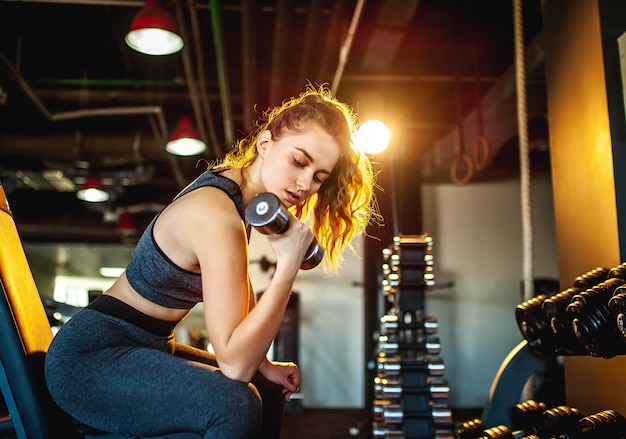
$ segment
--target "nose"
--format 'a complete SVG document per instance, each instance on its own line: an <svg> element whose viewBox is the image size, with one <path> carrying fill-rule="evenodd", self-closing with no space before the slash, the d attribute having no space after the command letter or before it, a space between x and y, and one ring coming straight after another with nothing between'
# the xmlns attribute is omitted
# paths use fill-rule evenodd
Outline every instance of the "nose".
<svg viewBox="0 0 626 439"><path fill-rule="evenodd" d="M308 191L310 191L312 184L313 179L313 175L307 172L303 172L299 177L297 181L297 186L299 191L302 192L308 193Z"/></svg>

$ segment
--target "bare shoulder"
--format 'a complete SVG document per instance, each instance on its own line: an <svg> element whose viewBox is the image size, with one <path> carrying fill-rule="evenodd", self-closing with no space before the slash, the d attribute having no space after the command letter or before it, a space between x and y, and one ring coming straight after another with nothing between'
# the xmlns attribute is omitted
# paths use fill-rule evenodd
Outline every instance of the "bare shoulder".
<svg viewBox="0 0 626 439"><path fill-rule="evenodd" d="M237 211L235 204L225 192L218 188L206 186L196 189L186 194L172 203L161 215L167 218L174 219L177 224L192 226L196 223L205 226L210 222L220 221L233 222L239 223L241 219Z"/></svg>
<svg viewBox="0 0 626 439"><path fill-rule="evenodd" d="M188 270L195 271L199 269L199 249L217 245L229 245L241 239L242 229L242 221L235 205L228 195L222 190L212 187L203 187L194 190L175 201L163 211L155 224L154 235L156 241L167 256L180 267Z"/></svg>

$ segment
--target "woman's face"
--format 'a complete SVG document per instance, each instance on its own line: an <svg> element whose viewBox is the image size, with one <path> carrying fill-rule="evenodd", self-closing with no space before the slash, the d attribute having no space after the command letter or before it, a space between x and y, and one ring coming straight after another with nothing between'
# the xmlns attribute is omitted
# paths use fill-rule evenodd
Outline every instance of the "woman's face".
<svg viewBox="0 0 626 439"><path fill-rule="evenodd" d="M273 140L270 131L265 131L260 135L257 145L258 153L263 159L261 170L261 180L266 190L275 194L288 207L299 203L318 191L321 185L329 176L337 162L340 154L340 147L333 137L315 123L309 123L298 133L286 131L278 140Z"/></svg>

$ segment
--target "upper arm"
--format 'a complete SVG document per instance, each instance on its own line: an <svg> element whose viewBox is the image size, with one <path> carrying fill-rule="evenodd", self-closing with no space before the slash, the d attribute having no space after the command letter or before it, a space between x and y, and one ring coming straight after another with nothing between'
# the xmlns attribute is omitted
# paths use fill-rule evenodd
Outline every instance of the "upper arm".
<svg viewBox="0 0 626 439"><path fill-rule="evenodd" d="M202 199L196 201L203 206L194 208L200 214L194 218L191 235L193 251L197 258L202 278L203 297L205 321L210 341L214 349L217 361L224 360L225 347L234 330L248 314L251 297L248 269L248 243L244 225L231 199L220 190L210 188L197 193Z"/></svg>

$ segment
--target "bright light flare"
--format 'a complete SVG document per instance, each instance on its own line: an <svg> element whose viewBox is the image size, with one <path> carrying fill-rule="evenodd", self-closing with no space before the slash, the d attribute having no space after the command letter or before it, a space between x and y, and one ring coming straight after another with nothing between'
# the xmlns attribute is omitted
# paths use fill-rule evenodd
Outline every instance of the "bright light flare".
<svg viewBox="0 0 626 439"><path fill-rule="evenodd" d="M367 154L378 154L384 151L388 147L391 136L391 132L387 126L382 122L378 120L372 119L363 123L356 133L355 148Z"/></svg>

